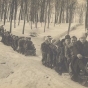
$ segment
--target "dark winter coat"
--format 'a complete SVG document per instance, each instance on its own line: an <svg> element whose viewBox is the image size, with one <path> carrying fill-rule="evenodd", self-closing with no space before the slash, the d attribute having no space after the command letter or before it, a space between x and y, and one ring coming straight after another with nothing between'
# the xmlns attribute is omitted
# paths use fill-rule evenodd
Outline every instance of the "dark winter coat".
<svg viewBox="0 0 88 88"><path fill-rule="evenodd" d="M87 41L83 44L79 41L77 41L77 47L78 53L85 57L88 57L88 42Z"/></svg>
<svg viewBox="0 0 88 88"><path fill-rule="evenodd" d="M41 51L47 53L49 52L49 44L46 44L44 41L41 45Z"/></svg>

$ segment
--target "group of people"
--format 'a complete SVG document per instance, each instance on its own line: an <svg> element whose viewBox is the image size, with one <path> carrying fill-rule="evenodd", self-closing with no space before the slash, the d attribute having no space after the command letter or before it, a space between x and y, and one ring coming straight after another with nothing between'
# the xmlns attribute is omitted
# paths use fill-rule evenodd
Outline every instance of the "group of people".
<svg viewBox="0 0 88 88"><path fill-rule="evenodd" d="M76 36L74 36L70 37L70 35L66 35L65 38L64 37L61 41L60 39L56 44L56 40L51 37L52 36L48 36L44 39L46 40L41 44L42 60L42 64L50 68L54 68L56 72L57 71L61 76L63 72L64 73L69 73L70 76L72 80L78 82L79 80L79 76L84 75L84 76L88 76L88 41L86 40L87 36L87 34L85 33L83 33L81 34L79 39L78 40Z"/></svg>
<svg viewBox="0 0 88 88"><path fill-rule="evenodd" d="M74 36L70 37L70 35L66 35L63 39L58 41L58 42L50 36L48 36L46 37L44 42L41 44L42 60L42 64L50 68L54 68L56 72L57 71L61 76L62 74L63 73L69 73L69 74L71 77L71 79L77 82L78 82L79 78L79 74L80 75L88 76L88 41L86 40L87 36L87 34L85 33L83 33L78 40L76 36ZM13 35L8 31L5 30L3 26L4 25L0 26L0 35L2 38L1 42L6 45L9 46L10 46L14 49L13 50L25 55L26 56L31 55L35 56L36 54L36 49L32 41L31 42L31 37L21 37L14 35Z"/></svg>
<svg viewBox="0 0 88 88"><path fill-rule="evenodd" d="M2 24L0 27L0 35L2 38L1 42L6 45L9 46L10 46L14 49L13 50L25 55L25 56L29 56L30 55L35 56L36 54L36 49L32 41L31 42L31 37L22 37L11 34L10 32L5 30Z"/></svg>

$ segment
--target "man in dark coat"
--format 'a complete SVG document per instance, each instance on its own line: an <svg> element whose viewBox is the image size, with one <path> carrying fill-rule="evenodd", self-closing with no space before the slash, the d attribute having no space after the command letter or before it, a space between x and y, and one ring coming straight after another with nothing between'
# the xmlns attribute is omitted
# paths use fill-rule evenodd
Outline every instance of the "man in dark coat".
<svg viewBox="0 0 88 88"><path fill-rule="evenodd" d="M25 52L25 48L24 47L26 40L26 38L25 37L21 37L18 42L18 46L17 51L20 53L24 54Z"/></svg>
<svg viewBox="0 0 88 88"><path fill-rule="evenodd" d="M67 52L68 53L69 53L67 49L68 49L70 42L71 39L69 35L66 35L64 40L63 38L60 45L60 46L58 50L58 55L59 53L58 57L59 55L58 59L59 58L58 60L57 69L56 69L60 75L64 72L68 72L69 68L69 64L68 66L69 62L68 64L69 60Z"/></svg>
<svg viewBox="0 0 88 88"><path fill-rule="evenodd" d="M71 58L69 57L71 57L70 54L69 48L71 41L71 39L69 35L66 35L65 38L65 48L64 46L65 50L64 48L65 52L65 59L64 60L67 72L69 72L69 66L70 60Z"/></svg>
<svg viewBox="0 0 88 88"><path fill-rule="evenodd" d="M13 42L14 48L12 48L16 51L17 50L19 37L17 36L16 35Z"/></svg>
<svg viewBox="0 0 88 88"><path fill-rule="evenodd" d="M26 40L24 47L25 47L25 55L28 56L26 55L31 55L35 56L36 54L36 49L33 43L34 42L32 42L30 37L27 37Z"/></svg>
<svg viewBox="0 0 88 88"><path fill-rule="evenodd" d="M82 70L85 74L86 71L85 66L86 68L86 64L88 60L88 59L85 58L88 58L88 41L87 43L85 34L82 34L80 37L79 41L77 41L77 43L75 45L75 52L73 49L74 57L73 55L72 66L72 71L73 73L72 80L77 81L78 81L78 77L80 74L80 70Z"/></svg>
<svg viewBox="0 0 88 88"><path fill-rule="evenodd" d="M70 76L72 73L72 66L71 66L73 63L75 59L75 56L76 58L78 53L76 45L77 40L78 39L74 36L71 37L71 42L69 46L67 51L69 52L66 52L66 53L69 58L69 70Z"/></svg>
<svg viewBox="0 0 88 88"><path fill-rule="evenodd" d="M47 57L48 59L47 55L48 57L47 53L48 55L49 44L48 37L46 37L45 40L41 45L42 58L42 62L44 66L45 65L46 67L47 63Z"/></svg>
<svg viewBox="0 0 88 88"><path fill-rule="evenodd" d="M10 41L11 35L10 37L10 32L8 30L6 38L6 43L9 47L10 45Z"/></svg>

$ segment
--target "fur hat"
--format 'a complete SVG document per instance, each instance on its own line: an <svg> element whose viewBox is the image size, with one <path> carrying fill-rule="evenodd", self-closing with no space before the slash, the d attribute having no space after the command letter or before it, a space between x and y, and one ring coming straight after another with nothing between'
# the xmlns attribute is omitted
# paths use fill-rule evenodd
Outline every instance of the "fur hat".
<svg viewBox="0 0 88 88"><path fill-rule="evenodd" d="M71 35L67 35L66 34L65 39L71 39L70 36Z"/></svg>
<svg viewBox="0 0 88 88"><path fill-rule="evenodd" d="M52 37L50 36L46 36L50 39L52 39Z"/></svg>

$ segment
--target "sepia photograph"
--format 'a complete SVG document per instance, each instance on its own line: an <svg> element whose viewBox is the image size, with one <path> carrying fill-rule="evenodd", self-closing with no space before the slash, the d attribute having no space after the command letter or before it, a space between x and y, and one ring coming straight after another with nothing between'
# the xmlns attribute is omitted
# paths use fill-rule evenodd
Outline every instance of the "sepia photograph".
<svg viewBox="0 0 88 88"><path fill-rule="evenodd" d="M0 0L0 88L88 88L88 0Z"/></svg>

